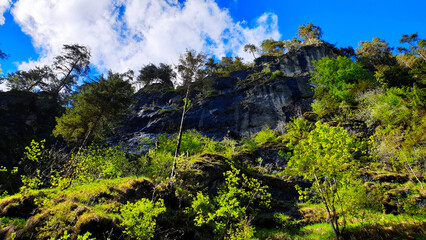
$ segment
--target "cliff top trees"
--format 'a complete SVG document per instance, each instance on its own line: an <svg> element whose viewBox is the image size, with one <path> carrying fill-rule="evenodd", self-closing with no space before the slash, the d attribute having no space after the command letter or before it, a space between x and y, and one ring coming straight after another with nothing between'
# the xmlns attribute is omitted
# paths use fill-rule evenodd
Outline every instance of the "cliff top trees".
<svg viewBox="0 0 426 240"><path fill-rule="evenodd" d="M160 63L158 67L155 65L151 63L151 64L146 65L138 72L141 74L137 77L137 81L142 82L146 85L150 85L157 81L162 84L173 87L173 84L172 79L176 78L176 74L173 70L170 65L167 65L163 63Z"/></svg>
<svg viewBox="0 0 426 240"><path fill-rule="evenodd" d="M187 85L191 83L192 82L203 79L205 77L205 73L204 68L206 60L206 56L204 54L200 53L197 54L194 50L189 50L187 49L185 54L180 56L179 61L177 68L178 71L181 76L183 83L183 85Z"/></svg>
<svg viewBox="0 0 426 240"><path fill-rule="evenodd" d="M36 87L42 90L47 90L48 86L47 82L49 82L55 78L54 74L49 66L42 67L36 67L28 71L16 71L18 72L8 74L6 85L11 89L15 90L24 91L33 91Z"/></svg>
<svg viewBox="0 0 426 240"><path fill-rule="evenodd" d="M309 43L310 44L314 44L319 43L321 42L320 38L321 39L323 33L321 28L312 24L313 23L307 23L309 24L299 26L297 35L304 41Z"/></svg>
<svg viewBox="0 0 426 240"><path fill-rule="evenodd" d="M419 38L417 33L413 33L415 34L407 35L403 34L400 40L400 43L408 43L411 47L408 49L400 47L397 49L400 51L410 55L418 55L423 58L426 62L426 39L421 39Z"/></svg>
<svg viewBox="0 0 426 240"><path fill-rule="evenodd" d="M244 52L248 52L252 53L254 59L256 58L255 53L258 53L259 49L253 44L246 44L244 47Z"/></svg>
<svg viewBox="0 0 426 240"><path fill-rule="evenodd" d="M361 64L365 68L372 70L374 70L377 66L382 65L396 65L396 60L392 53L392 49L387 42L377 37L373 37L372 41L360 41L359 46L356 50L356 56L357 62Z"/></svg>
<svg viewBox="0 0 426 240"><path fill-rule="evenodd" d="M76 83L78 76L86 74L90 71L89 67L91 54L88 48L80 45L75 44L73 45L64 45L63 50L64 50L63 54L56 57L52 67L55 72L56 70L57 76L50 84L50 92L57 94L64 89L69 93L71 92Z"/></svg>
<svg viewBox="0 0 426 240"><path fill-rule="evenodd" d="M63 54L56 57L52 66L37 67L26 72L24 71L20 71L8 75L7 79L7 84L11 89L29 91L33 91L37 89L48 92L58 96L60 92L65 92L67 94L71 93L77 82L78 77L88 73L90 69L89 67L90 61L90 50L86 47L75 44L73 45L64 45L63 50L64 50Z"/></svg>

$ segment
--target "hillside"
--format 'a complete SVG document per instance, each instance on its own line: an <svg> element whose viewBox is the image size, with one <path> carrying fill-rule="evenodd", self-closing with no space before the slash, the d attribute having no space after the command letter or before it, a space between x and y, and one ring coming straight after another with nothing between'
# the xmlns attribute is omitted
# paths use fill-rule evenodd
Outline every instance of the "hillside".
<svg viewBox="0 0 426 240"><path fill-rule="evenodd" d="M220 62L210 61L204 56L188 50L181 58L177 67L182 83L174 88L172 81L174 74L170 66L144 65L137 78L128 73L110 73L86 82L68 96L47 91L33 92L17 90L0 94L0 113L2 141L0 151L0 239L424 239L426 235L426 191L424 187L426 146L426 61L415 51L423 51L424 47L419 47L412 53L393 54L376 40L368 42L382 52L369 51L367 42L356 51L338 48L315 37L312 42L267 40L261 55L250 64L242 63L238 58L224 57ZM135 78L145 86L134 94L129 80Z"/></svg>

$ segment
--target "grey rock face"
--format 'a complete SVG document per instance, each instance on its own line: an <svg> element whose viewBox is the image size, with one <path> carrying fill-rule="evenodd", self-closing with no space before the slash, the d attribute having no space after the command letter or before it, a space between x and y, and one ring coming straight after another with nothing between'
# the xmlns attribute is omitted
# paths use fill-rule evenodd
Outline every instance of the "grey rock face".
<svg viewBox="0 0 426 240"><path fill-rule="evenodd" d="M312 61L327 56L333 56L332 50L324 46L311 46L301 48L300 51L279 57L264 56L255 60L255 71L240 71L232 73L227 77L209 77L201 82L195 84L190 97L193 105L186 115L184 126L186 130L195 129L208 136L220 139L227 137L238 138L243 135L257 132L266 126L279 131L283 124L292 116L300 115L309 110L312 99L314 85L309 81L310 73L314 68ZM143 92L137 93L138 102L133 106L134 112L124 123L123 134L125 139L134 141L136 136L151 134L172 133L177 132L180 120L185 90L175 90L173 91ZM281 70L285 75L270 80L270 75L264 74L254 81L248 81L250 74L262 71L267 65L272 71Z"/></svg>

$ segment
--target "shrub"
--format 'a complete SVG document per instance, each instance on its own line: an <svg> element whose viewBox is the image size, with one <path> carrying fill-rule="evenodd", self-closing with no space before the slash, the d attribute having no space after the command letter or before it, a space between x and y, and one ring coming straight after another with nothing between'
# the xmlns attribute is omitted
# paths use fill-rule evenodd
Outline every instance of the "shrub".
<svg viewBox="0 0 426 240"><path fill-rule="evenodd" d="M158 199L154 204L154 202L144 198L134 203L127 202L127 204L123 205L121 209L121 215L123 220L121 224L125 229L124 233L130 237L139 240L147 240L153 238L156 226L156 222L155 218L160 214L166 211L163 199Z"/></svg>
<svg viewBox="0 0 426 240"><path fill-rule="evenodd" d="M128 161L124 152L117 147L91 146L72 158L71 162L74 169L74 179L81 183L89 183L94 181L98 179L110 179L119 177L123 177L131 172L131 167Z"/></svg>
<svg viewBox="0 0 426 240"><path fill-rule="evenodd" d="M306 120L299 118L294 118L296 117L290 119L292 120L287 124L286 129L286 133L283 141L286 141L291 145L297 144L299 141L307 137L309 133L313 128L312 124L311 124Z"/></svg>
<svg viewBox="0 0 426 240"><path fill-rule="evenodd" d="M254 142L259 145L263 144L267 142L272 142L276 140L277 138L274 131L267 127L264 128L256 134L254 138Z"/></svg>
<svg viewBox="0 0 426 240"><path fill-rule="evenodd" d="M215 233L222 237L227 237L230 239L242 239L237 237L242 234L252 235L250 232L254 231L249 225L249 218L257 212L255 207L261 205L269 207L270 199L271 195L266 190L268 186L262 186L260 181L250 178L243 174L240 174L240 170L232 167L232 170L224 173L225 179L225 185L218 191L218 195L211 202L210 197L199 191L192 201L191 207L187 208L185 212L195 215L194 221L194 225L199 227L206 224L212 225ZM241 230L248 231L245 233Z"/></svg>

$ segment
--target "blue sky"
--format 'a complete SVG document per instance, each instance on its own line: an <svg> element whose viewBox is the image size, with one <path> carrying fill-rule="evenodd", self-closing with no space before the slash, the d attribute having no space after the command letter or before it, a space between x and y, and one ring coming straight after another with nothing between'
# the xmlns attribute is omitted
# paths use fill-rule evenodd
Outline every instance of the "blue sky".
<svg viewBox="0 0 426 240"><path fill-rule="evenodd" d="M4 73L12 72L18 69L28 69L37 65L50 64L53 57L59 54L63 44L78 43L89 46L92 51L92 62L101 72L110 69L115 71L138 70L143 64L164 62L176 63L180 53L190 48L220 57L224 55L239 55L250 61L252 57L242 51L242 46L247 43L259 44L265 38L290 39L296 34L298 26L310 22L321 27L324 33L323 39L338 46L357 46L360 40L370 40L375 36L380 37L396 47L402 34L418 32L420 37L426 38L426 0L389 1L359 0L324 1L250 0L117 0L36 0L0 0L0 15L4 15L4 25L0 17L0 49L11 56L0 63Z"/></svg>

